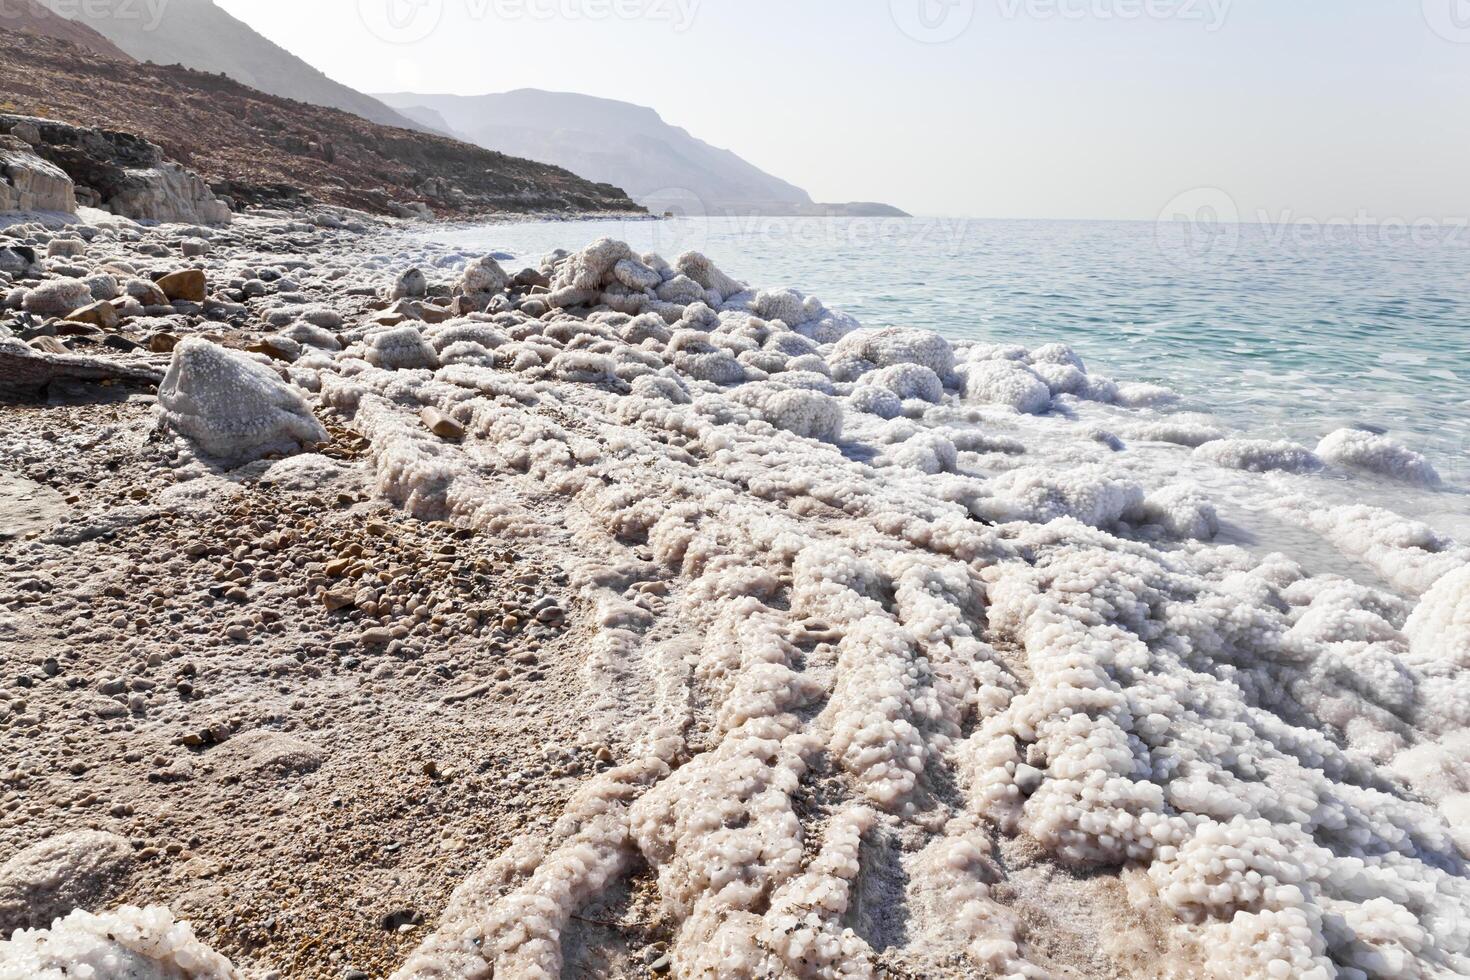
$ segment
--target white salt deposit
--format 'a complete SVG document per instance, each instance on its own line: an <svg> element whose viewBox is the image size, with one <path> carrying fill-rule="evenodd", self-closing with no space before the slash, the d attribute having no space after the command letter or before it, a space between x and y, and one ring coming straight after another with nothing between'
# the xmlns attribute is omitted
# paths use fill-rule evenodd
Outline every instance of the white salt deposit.
<svg viewBox="0 0 1470 980"><path fill-rule="evenodd" d="M676 977L876 977L896 963L920 976L1098 974L1095 937L1061 932L1065 909L1083 906L1107 939L1191 977L1470 977L1470 775L1464 763L1470 712L1470 552L1429 527L1381 508L1326 499L1337 475L1304 446L1233 438L1202 420L1157 415L1169 392L1096 377L1068 348L960 347L919 328L864 329L795 290L751 291L696 253L668 262L605 239L576 254L546 257L550 294L460 323L361 332L343 352L311 361L322 403L367 438L377 490L414 514L505 534L584 535L600 555L572 577L591 630L585 664L587 728L626 761L584 782L549 833L528 832L466 879L395 978L560 977L575 916L635 872L652 879ZM1335 547L1365 571L1358 582L1272 550L1213 543L1227 512ZM463 442L437 439L418 420L431 406L465 427ZM1331 443L1321 454L1336 467L1406 458L1377 448L1344 456ZM1003 849L1021 847L1050 890L1042 895Z"/></svg>
<svg viewBox="0 0 1470 980"><path fill-rule="evenodd" d="M198 338L187 338L176 347L170 368L158 391L162 426L183 436L209 456L233 466L273 453L290 453L327 440L327 431L314 416L301 391L284 382L272 369L239 352L230 351Z"/></svg>
<svg viewBox="0 0 1470 980"><path fill-rule="evenodd" d="M1420 454L1400 445L1387 437L1356 429L1340 429L1326 436L1317 448L1316 454L1328 463L1360 469L1390 478L1423 486L1434 486L1440 484L1440 477L1431 464Z"/></svg>
<svg viewBox="0 0 1470 980"><path fill-rule="evenodd" d="M56 921L49 929L20 930L7 942L0 942L0 980L243 980L227 960L197 940L189 923L176 921L168 910L157 907L141 908L125 906L112 913L97 915L78 910Z"/></svg>

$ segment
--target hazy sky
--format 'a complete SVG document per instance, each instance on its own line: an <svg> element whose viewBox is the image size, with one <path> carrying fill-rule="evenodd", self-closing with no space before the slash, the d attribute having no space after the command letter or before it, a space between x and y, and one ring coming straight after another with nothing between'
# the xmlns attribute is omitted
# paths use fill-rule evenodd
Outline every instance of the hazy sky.
<svg viewBox="0 0 1470 980"><path fill-rule="evenodd" d="M525 87L581 92L653 106L669 121L809 190L817 200L881 200L920 214L1002 217L1154 218L1174 206L1234 208L1243 220L1466 219L1470 210L1470 0L217 0L230 12L340 81L364 91L406 90L476 94Z"/></svg>

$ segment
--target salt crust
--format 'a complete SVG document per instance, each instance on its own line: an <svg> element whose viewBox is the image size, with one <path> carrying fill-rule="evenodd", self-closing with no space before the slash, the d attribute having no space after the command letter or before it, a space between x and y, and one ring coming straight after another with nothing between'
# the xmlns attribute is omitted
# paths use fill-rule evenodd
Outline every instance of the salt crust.
<svg viewBox="0 0 1470 980"><path fill-rule="evenodd" d="M203 453L228 465L238 465L275 452L290 453L327 440L326 430L314 416L301 391L283 381L272 369L244 355L196 338L186 338L176 347L170 367L158 393L162 426L185 437Z"/></svg>
<svg viewBox="0 0 1470 980"><path fill-rule="evenodd" d="M1033 413L1078 397L1127 406L1168 397L1092 377L1066 348L955 347L925 330L849 330L846 319L794 292L755 293L695 255L669 263L606 240L546 259L552 313L542 320L507 311L488 318L497 335L435 344L435 328L409 324L425 341L363 333L319 370L320 398L368 438L379 491L417 515L510 534L551 534L529 501L554 496L571 516L646 557L593 560L573 580L596 631L585 664L592 728L632 761L588 780L549 834L527 834L465 881L397 978L559 977L570 918L637 865L650 868L672 936L673 973L680 976L867 977L880 970L872 939L999 976L1045 976L1047 959L993 889L1006 878L991 835L1027 835L1053 865L1129 875L1128 900L1165 930L1168 950L1212 977L1441 977L1470 975L1470 888L1466 876L1464 732L1470 721L1466 551L1391 513L1283 499L1278 511L1371 562L1401 594L1310 573L1289 560L1206 543L1218 524L1211 502L1189 484L1143 487L1096 464L1058 467L1022 460L997 478L969 470L967 460L1005 437L950 426L965 403ZM885 895L915 913L912 934L882 936L882 919L853 903L870 879L869 847L902 847L904 875ZM1204 439L1198 457L1230 468L1310 471L1322 463L1301 446ZM463 444L438 441L416 419L431 404L466 427ZM1161 431L1188 446L1203 432Z"/></svg>
<svg viewBox="0 0 1470 980"><path fill-rule="evenodd" d="M188 923L177 921L167 909L124 906L112 913L97 915L78 910L52 924L48 930L20 930L7 942L0 942L0 980L243 980L229 962L197 939Z"/></svg>
<svg viewBox="0 0 1470 980"><path fill-rule="evenodd" d="M1430 463L1420 454L1400 445L1387 437L1355 429L1340 429L1326 436L1317 447L1316 454L1328 463L1359 469L1418 486L1438 486L1441 478Z"/></svg>

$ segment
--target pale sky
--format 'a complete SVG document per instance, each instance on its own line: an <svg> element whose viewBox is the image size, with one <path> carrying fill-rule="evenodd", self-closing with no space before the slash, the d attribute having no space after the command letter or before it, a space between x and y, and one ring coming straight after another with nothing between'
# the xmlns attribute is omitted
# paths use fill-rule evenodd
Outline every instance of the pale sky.
<svg viewBox="0 0 1470 980"><path fill-rule="evenodd" d="M929 216L1155 219L1177 202L1218 201L1246 220L1465 220L1470 210L1470 0L216 0L272 40L353 88L477 94L527 87L587 93L652 106L666 119L829 201L878 200Z"/></svg>

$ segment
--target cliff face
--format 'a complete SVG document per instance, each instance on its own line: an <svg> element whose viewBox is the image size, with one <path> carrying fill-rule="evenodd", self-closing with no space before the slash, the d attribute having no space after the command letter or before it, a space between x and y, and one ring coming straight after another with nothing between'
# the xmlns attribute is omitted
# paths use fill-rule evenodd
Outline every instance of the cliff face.
<svg viewBox="0 0 1470 980"><path fill-rule="evenodd" d="M69 43L18 31L0 31L0 111L131 133L157 144L168 158L198 173L219 191L243 203L300 203L308 198L382 214L419 212L425 207L440 215L471 216L494 212L563 211L642 211L618 187L591 182L560 168L515 158L433 134L375 124L345 111L301 103L259 92L225 77L172 66L141 64L122 70Z"/></svg>

